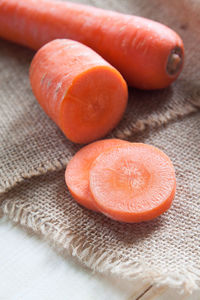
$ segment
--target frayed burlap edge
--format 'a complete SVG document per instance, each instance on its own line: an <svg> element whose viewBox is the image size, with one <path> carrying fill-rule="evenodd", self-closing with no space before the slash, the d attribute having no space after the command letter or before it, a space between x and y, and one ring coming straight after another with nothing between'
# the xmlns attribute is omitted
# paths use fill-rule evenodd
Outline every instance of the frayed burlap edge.
<svg viewBox="0 0 200 300"><path fill-rule="evenodd" d="M140 119L135 122L133 121L128 123L124 129L123 125L118 127L114 130L111 133L108 137L118 138L123 139L130 139L134 134L142 132L149 128L150 129L158 128L171 122L175 121L180 118L182 118L198 111L200 106L200 99L194 100L189 101L184 107L173 107L166 112L168 113L164 114L155 115L153 119L152 116L145 119ZM31 168L27 173L22 173L18 176L14 176L10 178L5 182L0 184L0 195L5 193L26 179L29 179L34 176L38 176L50 172L58 171L65 168L70 158L68 154L68 156L50 161L44 165L38 166L38 168Z"/></svg>
<svg viewBox="0 0 200 300"><path fill-rule="evenodd" d="M115 137L125 139L130 138L134 135L133 134L142 132L149 128L149 129L153 129L158 128L171 122L173 122L180 118L182 118L198 111L200 107L200 97L195 100L189 100L189 102L182 107L179 106L175 107L168 108L167 112L163 114L164 113L156 114L152 119L152 114L151 116L146 118L147 119L139 119L135 122L133 121L128 124L126 124L126 128L121 129L121 128L117 129L113 131L113 137Z"/></svg>
<svg viewBox="0 0 200 300"><path fill-rule="evenodd" d="M69 161L70 157L65 157L67 158L60 159L56 159L53 161L49 162L44 165L40 166L37 167L39 168L33 168L29 170L29 171L25 173L21 173L20 176L16 176L8 179L4 184L0 186L0 195L2 195L4 194L19 184L23 181L30 178L35 176L39 176L47 173L50 172L58 171L63 169Z"/></svg>
<svg viewBox="0 0 200 300"><path fill-rule="evenodd" d="M58 228L53 224L49 223L47 219L39 217L33 216L31 212L27 211L25 207L17 207L16 204L9 201L4 201L0 209L0 214L2 213L8 217L15 224L21 225L23 229L33 232L53 246L59 253L64 253L65 256L70 255L83 264L94 271L119 277L130 281L141 280L150 285L153 285L157 287L166 286L169 288L177 289L179 293L191 293L200 288L200 270L194 268L188 269L184 274L180 273L164 273L160 274L152 271L143 264L120 257L116 257L116 253L112 252L106 253L102 250L100 250L91 245L87 246L85 244L84 238L77 238L76 234L72 233L70 229L65 225L57 223Z"/></svg>

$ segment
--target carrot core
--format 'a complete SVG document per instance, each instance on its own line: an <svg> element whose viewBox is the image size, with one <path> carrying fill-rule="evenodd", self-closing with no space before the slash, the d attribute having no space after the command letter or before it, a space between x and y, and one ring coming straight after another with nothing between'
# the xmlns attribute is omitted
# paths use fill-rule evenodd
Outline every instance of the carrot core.
<svg viewBox="0 0 200 300"><path fill-rule="evenodd" d="M133 160L128 159L123 161L116 167L116 171L113 175L113 184L115 188L121 188L124 190L129 191L133 189L134 190L134 194L136 194L141 190L142 190L148 185L150 176L149 172L146 169L143 164L136 162Z"/></svg>

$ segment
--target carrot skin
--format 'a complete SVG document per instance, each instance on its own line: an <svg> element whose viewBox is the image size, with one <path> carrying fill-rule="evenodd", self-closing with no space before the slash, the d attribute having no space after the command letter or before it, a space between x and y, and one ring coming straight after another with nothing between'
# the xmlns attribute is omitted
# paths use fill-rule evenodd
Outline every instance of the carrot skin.
<svg viewBox="0 0 200 300"><path fill-rule="evenodd" d="M128 91L126 83L120 73L95 52L86 46L78 42L64 39L58 39L48 43L39 50L34 57L30 69L30 80L33 92L41 106L48 115L60 128L67 137L72 141L76 143L88 143L104 136L115 127L122 117L127 104L128 95Z"/></svg>
<svg viewBox="0 0 200 300"><path fill-rule="evenodd" d="M180 73L183 65L184 49L182 40L173 30L159 23L140 17L127 15L75 3L45 0L0 0L0 36L4 38L37 50L45 44L50 41L57 38L66 38L76 40L90 47L97 52L118 69L127 81L129 85L144 89L158 89L166 87L174 81Z"/></svg>

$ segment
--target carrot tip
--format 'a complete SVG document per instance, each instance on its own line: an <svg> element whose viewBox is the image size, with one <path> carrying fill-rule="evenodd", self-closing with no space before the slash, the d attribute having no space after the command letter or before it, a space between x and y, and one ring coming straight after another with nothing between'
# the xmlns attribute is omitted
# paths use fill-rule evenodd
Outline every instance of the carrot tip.
<svg viewBox="0 0 200 300"><path fill-rule="evenodd" d="M168 56L167 71L170 76L176 76L180 71L182 67L183 63L183 52L181 48L179 47L175 47L170 53L169 58Z"/></svg>

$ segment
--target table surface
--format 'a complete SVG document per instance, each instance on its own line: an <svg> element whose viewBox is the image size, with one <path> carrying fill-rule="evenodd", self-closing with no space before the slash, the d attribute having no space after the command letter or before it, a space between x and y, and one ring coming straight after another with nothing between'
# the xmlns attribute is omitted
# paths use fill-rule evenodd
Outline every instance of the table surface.
<svg viewBox="0 0 200 300"><path fill-rule="evenodd" d="M95 273L74 261L71 257L63 257L52 249L50 245L36 236L25 231L20 227L13 224L5 217L0 217L0 224L0 300L67 300L148 300L200 300L200 291L196 292L191 295L179 295L177 291L164 288L157 288L141 282L128 282L124 280Z"/></svg>

